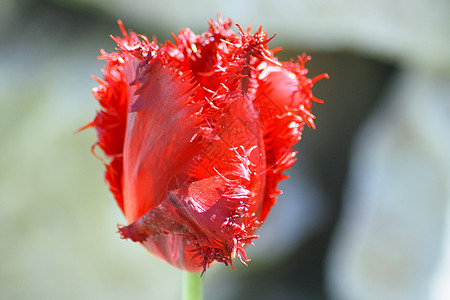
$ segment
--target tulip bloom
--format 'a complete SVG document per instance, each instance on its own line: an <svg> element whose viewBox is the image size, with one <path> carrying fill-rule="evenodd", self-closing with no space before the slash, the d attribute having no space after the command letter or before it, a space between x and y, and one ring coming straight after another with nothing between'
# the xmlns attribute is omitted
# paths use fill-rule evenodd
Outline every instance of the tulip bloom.
<svg viewBox="0 0 450 300"><path fill-rule="evenodd" d="M239 35L229 29L233 23L229 20L210 21L209 31L197 36L188 29L181 30L174 40L160 45L144 36L126 31L119 20L123 37L113 37L118 46L118 51L109 54L103 51L100 59L106 62L103 72L104 79L96 79L100 85L92 91L102 108L86 127L95 127L99 138L94 146L100 147L105 154L106 182L130 225L118 228L122 237L140 243L156 256L181 269L191 272L204 271L215 261L230 265L236 256L244 262L249 261L244 250L256 238L255 231L263 223L276 199L278 183L288 176L281 174L294 163L296 153L291 149L300 139L304 124L314 127L313 116L310 112L312 101L318 101L312 94L311 89L315 81L328 75L321 75L312 80L305 77L307 71L303 66L310 57L299 56L297 62L279 62L267 45L270 39L261 28L254 34L239 28Z"/></svg>

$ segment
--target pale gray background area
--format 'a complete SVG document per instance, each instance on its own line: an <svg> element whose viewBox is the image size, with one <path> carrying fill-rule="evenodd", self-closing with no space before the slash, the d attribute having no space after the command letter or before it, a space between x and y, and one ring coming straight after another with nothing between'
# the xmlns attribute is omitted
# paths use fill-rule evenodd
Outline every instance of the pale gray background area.
<svg viewBox="0 0 450 300"><path fill-rule="evenodd" d="M185 26L197 33L207 30L207 19L216 18L217 11L244 26L262 27L271 34L278 33L270 47L282 46L281 58L288 59L306 51L314 59L307 64L311 77L327 71L332 79L318 82L313 92L326 103L313 106L318 130L306 129L299 150L299 161L289 172L291 178L282 184L283 194L259 232L262 237L247 249L252 260L247 268L236 261L237 271L216 264L205 275L205 299L272 299L365 300L392 299L443 300L450 299L450 102L450 3L446 0L300 1L158 1L60 0L19 1L1 0L0 8L0 299L179 299L181 272L151 256L140 246L119 238L115 227L125 221L103 181L103 165L91 155L89 147L95 142L95 132L91 130L74 135L74 131L92 119L98 106L89 91L97 85L90 75L101 76L102 63L96 60L100 47L112 52L115 46L108 34L120 34L115 20L122 19L127 27L163 41Z"/></svg>

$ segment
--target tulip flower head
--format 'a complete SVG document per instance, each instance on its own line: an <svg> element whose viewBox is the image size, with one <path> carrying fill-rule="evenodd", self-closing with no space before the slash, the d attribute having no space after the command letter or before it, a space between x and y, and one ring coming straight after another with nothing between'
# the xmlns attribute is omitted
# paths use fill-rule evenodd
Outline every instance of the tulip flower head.
<svg viewBox="0 0 450 300"><path fill-rule="evenodd" d="M85 127L95 127L99 139L94 146L102 148L105 158L105 179L129 225L119 227L120 236L140 243L154 255L181 269L191 272L205 271L213 262L221 262L229 266L237 256L244 263L249 261L244 250L257 237L256 230L263 223L281 191L277 190L278 183L288 177L282 173L294 164L296 152L291 148L300 140L304 124L314 127L314 117L310 110L313 101L320 102L311 93L314 82L328 75L324 74L312 79L305 78L307 72L304 65L310 58L302 54L297 61L280 62L268 47L269 38L261 28L253 34L238 27L238 34L231 30L232 23L230 19L223 21L211 21L208 32L198 35L187 29L181 30L173 42L167 41L163 45L131 31L127 32L119 20L123 37L113 37L119 47L112 53L103 52L99 59L105 60L104 79L96 79L100 85L92 90L101 107L94 119Z"/></svg>

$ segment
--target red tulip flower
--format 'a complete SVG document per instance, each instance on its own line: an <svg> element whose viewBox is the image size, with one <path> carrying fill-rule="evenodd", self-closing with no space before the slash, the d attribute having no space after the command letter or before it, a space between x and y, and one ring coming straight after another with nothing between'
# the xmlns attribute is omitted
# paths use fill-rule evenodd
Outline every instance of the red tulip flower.
<svg viewBox="0 0 450 300"><path fill-rule="evenodd" d="M255 231L263 223L280 192L277 188L278 183L288 176L281 174L294 163L296 154L292 148L300 139L304 124L314 127L313 116L310 112L312 101L319 102L311 93L314 82L328 75L321 75L311 80L305 77L307 70L303 67L309 56L299 56L297 62L279 62L267 45L270 39L261 28L254 34L239 28L239 35L230 30L231 20L210 22L209 31L197 36L189 29L182 30L173 40L160 45L144 36L126 31L119 21L123 37L113 37L118 46L117 52L108 54L102 50L101 60L106 62L103 72L104 80L97 79L100 85L93 92L101 107L94 120L87 125L97 129L98 140L94 146L99 146L105 154L106 182L130 225L118 228L122 237L140 243L156 256L181 269L191 272L204 271L215 261L229 265L238 256L244 263L249 261L244 250L256 238Z"/></svg>

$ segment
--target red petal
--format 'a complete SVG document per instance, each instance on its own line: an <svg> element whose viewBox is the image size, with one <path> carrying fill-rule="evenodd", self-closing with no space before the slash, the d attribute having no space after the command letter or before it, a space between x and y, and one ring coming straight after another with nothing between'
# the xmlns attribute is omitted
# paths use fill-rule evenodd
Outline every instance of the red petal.
<svg viewBox="0 0 450 300"><path fill-rule="evenodd" d="M132 102L133 96L136 88L129 84L135 80L137 64L143 53L149 53L153 46L149 44L147 40L140 41L134 32L127 33L124 29L123 24L119 20L119 25L124 36L123 38L119 37L113 39L118 42L122 51L111 53L109 54L101 50L102 55L98 59L107 61L103 71L104 80L94 77L94 78L100 85L93 89L94 96L99 102L102 108L97 114L94 120L89 124L97 130L98 143L96 143L103 151L110 163L105 163L106 168L105 175L105 179L119 206L124 211L123 194L123 152L129 103Z"/></svg>
<svg viewBox="0 0 450 300"><path fill-rule="evenodd" d="M295 154L292 148L301 138L304 123L306 123L314 128L313 118L315 118L310 111L313 98L311 90L313 82L305 77L307 70L303 67L308 58L301 55L299 63L288 63L281 66L269 66L264 62L259 65L258 69L262 70L258 77L259 84L254 101L259 110L265 129L265 143L266 149L267 165L272 167L268 170L266 184L264 205L262 211L261 220L264 221L272 206L276 201L276 196L281 193L277 188L279 181L283 180L287 177L281 173L288 169L295 161Z"/></svg>
<svg viewBox="0 0 450 300"><path fill-rule="evenodd" d="M115 156L108 165L106 163L105 180L109 184L110 190L113 194L120 209L124 212L123 201L123 157L121 156Z"/></svg>
<svg viewBox="0 0 450 300"><path fill-rule="evenodd" d="M190 105L193 86L186 78L179 77L170 66L163 66L159 57L153 59L141 69L137 82L143 86L136 92L138 96L135 102L131 104L131 111L128 116L127 130L124 151L124 186L125 214L129 222L133 222L166 199L172 184L177 184L175 176L185 172L193 158L201 150L199 142L191 142L192 137L198 130L199 119L192 115L199 109L197 105Z"/></svg>
<svg viewBox="0 0 450 300"><path fill-rule="evenodd" d="M253 233L258 225L257 217L262 206L263 187L265 182L265 159L262 133L254 110L250 102L238 96L222 113L217 125L218 139L204 140L203 150L196 160L197 162L190 173L193 177L189 180L183 181L153 208L129 226L120 229L122 236L142 243L153 253L175 266L193 272L205 270L213 260L231 264L236 255L247 261L244 249L256 237ZM172 162L171 156L149 160L144 171L154 169L155 163L161 160ZM147 190L137 196L142 197L153 190ZM185 161L191 160L186 156L179 158ZM167 174L158 168L162 175ZM158 182L167 180L161 177ZM148 180L144 189L148 188ZM127 173L124 180L128 180Z"/></svg>

